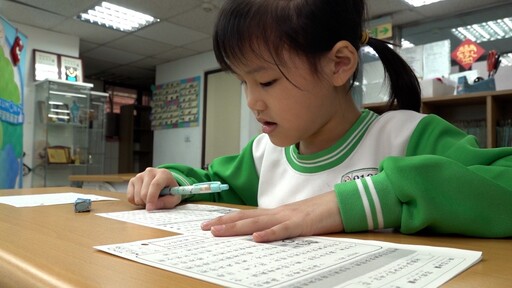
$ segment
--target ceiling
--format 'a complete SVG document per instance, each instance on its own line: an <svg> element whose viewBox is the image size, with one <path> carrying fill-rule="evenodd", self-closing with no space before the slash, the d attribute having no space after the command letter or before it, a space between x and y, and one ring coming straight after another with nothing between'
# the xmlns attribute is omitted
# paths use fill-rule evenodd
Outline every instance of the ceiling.
<svg viewBox="0 0 512 288"><path fill-rule="evenodd" d="M80 57L83 62L85 78L102 80L123 86L147 89L155 82L155 71L157 65L212 50L212 27L220 5L225 1L223 0L110 0L109 2L139 11L160 19L161 21L136 32L124 33L90 24L74 19L76 15L98 4L102 0L0 0L0 14L10 21L61 33L78 36L80 40ZM417 8L412 7L400 0L367 0L370 20L390 15L394 26L402 26L402 36L417 45L451 38L453 49L461 41L450 34L450 28L472 24L512 16L512 1L508 0L451 0ZM501 52L512 52L512 39L479 44L487 50L495 49Z"/></svg>

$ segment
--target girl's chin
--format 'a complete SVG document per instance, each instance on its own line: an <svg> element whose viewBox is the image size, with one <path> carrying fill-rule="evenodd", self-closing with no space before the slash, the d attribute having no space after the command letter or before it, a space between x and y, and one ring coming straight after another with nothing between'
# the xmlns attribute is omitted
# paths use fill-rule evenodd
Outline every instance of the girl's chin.
<svg viewBox="0 0 512 288"><path fill-rule="evenodd" d="M284 148L284 147L288 147L292 145L296 144L296 142L292 142L288 139L284 139L279 137L276 136L278 135L269 135L268 133L269 139L273 145Z"/></svg>

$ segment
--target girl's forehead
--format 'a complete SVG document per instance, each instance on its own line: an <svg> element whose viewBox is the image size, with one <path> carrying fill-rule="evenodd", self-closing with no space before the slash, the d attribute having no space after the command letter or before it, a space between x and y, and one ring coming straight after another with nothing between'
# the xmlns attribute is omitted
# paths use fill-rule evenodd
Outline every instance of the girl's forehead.
<svg viewBox="0 0 512 288"><path fill-rule="evenodd" d="M244 53L239 55L234 59L227 59L230 66L235 73L257 74L262 72L279 70L280 71L289 67L296 67L299 63L304 62L304 59L289 52L284 50L277 55L265 50L261 50L257 51L253 49L247 49Z"/></svg>
<svg viewBox="0 0 512 288"><path fill-rule="evenodd" d="M273 61L271 56L267 52L267 55L255 53L247 53L236 58L229 62L231 67L235 73L239 74L243 73L244 74L255 74L270 70L277 68L277 62Z"/></svg>

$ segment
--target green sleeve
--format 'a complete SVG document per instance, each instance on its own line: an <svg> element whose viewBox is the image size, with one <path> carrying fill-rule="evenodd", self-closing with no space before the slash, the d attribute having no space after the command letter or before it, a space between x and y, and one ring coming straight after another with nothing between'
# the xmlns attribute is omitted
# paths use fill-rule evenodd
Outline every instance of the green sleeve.
<svg viewBox="0 0 512 288"><path fill-rule="evenodd" d="M387 157L380 165L380 173L370 178L358 182L340 183L335 188L345 227L347 232L369 230L383 228L398 228L402 232L407 234L422 231L429 231L435 233L450 233L481 237L512 237L512 147L489 149L481 149L473 136L469 136L437 116L430 115L422 119L411 136L405 157Z"/></svg>
<svg viewBox="0 0 512 288"><path fill-rule="evenodd" d="M175 177L179 185L189 185L202 182L214 181L218 181L229 185L230 189L219 193L199 194L185 199L188 201L205 201L257 206L257 196L259 177L254 162L252 151L253 140L241 151L240 155L225 156L217 158L209 165L208 171L179 164L165 164L158 167L164 168L169 170Z"/></svg>

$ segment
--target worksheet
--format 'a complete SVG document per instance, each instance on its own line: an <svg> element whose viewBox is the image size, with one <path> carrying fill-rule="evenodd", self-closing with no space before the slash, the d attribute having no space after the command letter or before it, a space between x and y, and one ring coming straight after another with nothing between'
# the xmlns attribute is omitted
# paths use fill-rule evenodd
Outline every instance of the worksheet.
<svg viewBox="0 0 512 288"><path fill-rule="evenodd" d="M341 238L315 237L302 237L268 243L254 243L251 237L210 237L191 234L95 247L96 249L134 261L228 287L251 287L255 288L272 287L438 287L479 261L482 256L481 252L424 246L404 245L383 242Z"/></svg>
<svg viewBox="0 0 512 288"><path fill-rule="evenodd" d="M96 214L101 216L183 234L177 236L126 243L98 246L94 248L102 251L141 263L229 287L363 287L437 287L481 260L482 252L456 249L413 245L405 245L383 242L341 238L321 237L303 237L267 243L255 243L250 236L238 237L213 237L210 232L200 230L200 223L237 210L212 205L186 204L173 209L150 212L139 210Z"/></svg>
<svg viewBox="0 0 512 288"><path fill-rule="evenodd" d="M172 209L157 210L149 212L145 209L128 211L105 213L98 213L97 215L113 219L132 223L182 234L200 234L213 237L209 231L202 231L200 226L202 222L239 210L238 209L215 206L211 205L191 204L185 204Z"/></svg>
<svg viewBox="0 0 512 288"><path fill-rule="evenodd" d="M66 192L64 193L55 193L45 194L25 195L3 196L0 197L0 203L6 204L17 207L27 207L44 206L51 205L68 204L73 203L79 198L85 198L94 201L119 200L115 198L101 196L97 195L76 193L72 192Z"/></svg>

